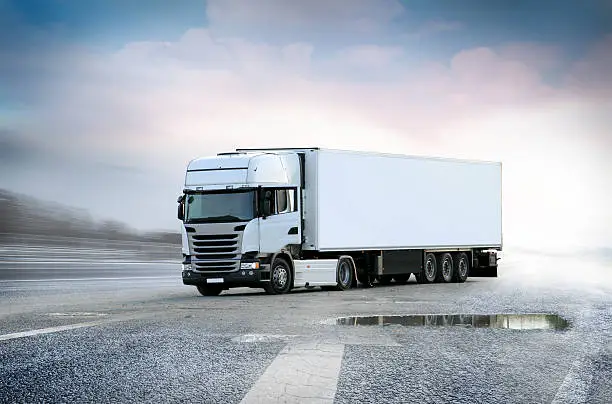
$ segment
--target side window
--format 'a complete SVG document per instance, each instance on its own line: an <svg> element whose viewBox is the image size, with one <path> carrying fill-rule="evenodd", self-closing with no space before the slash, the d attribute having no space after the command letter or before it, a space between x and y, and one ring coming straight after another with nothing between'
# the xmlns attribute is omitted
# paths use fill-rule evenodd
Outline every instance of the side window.
<svg viewBox="0 0 612 404"><path fill-rule="evenodd" d="M282 214L285 213L294 212L298 210L297 201L297 189L293 188L294 189L269 189L270 194L268 198L270 205L270 215Z"/></svg>
<svg viewBox="0 0 612 404"><path fill-rule="evenodd" d="M278 214L285 213L289 212L288 207L288 190L284 189L280 189L276 191L276 197L277 209L276 211Z"/></svg>
<svg viewBox="0 0 612 404"><path fill-rule="evenodd" d="M274 194L274 198L275 202L274 206L276 207L275 213L278 214L293 212L297 211L297 191L294 187L293 189L277 189Z"/></svg>
<svg viewBox="0 0 612 404"><path fill-rule="evenodd" d="M289 206L288 208L290 212L294 212L297 211L297 190L295 189L292 189L288 190L288 202Z"/></svg>

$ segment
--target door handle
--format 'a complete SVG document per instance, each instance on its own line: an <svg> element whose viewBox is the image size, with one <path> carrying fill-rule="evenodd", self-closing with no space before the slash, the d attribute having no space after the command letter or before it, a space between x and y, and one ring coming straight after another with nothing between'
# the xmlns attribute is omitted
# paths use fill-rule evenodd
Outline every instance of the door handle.
<svg viewBox="0 0 612 404"><path fill-rule="evenodd" d="M289 229L288 234L291 235L297 235L298 233L298 227L293 227Z"/></svg>

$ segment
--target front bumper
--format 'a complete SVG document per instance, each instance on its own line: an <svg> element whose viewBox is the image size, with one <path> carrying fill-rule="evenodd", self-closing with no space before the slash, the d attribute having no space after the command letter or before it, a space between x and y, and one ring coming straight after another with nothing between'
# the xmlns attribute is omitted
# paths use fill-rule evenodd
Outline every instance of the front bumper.
<svg viewBox="0 0 612 404"><path fill-rule="evenodd" d="M183 285L216 285L221 286L225 289L233 287L249 286L254 287L262 287L262 284L270 282L270 270L268 265L263 265L258 269L242 269L231 272L197 272L190 270L183 270L182 275Z"/></svg>

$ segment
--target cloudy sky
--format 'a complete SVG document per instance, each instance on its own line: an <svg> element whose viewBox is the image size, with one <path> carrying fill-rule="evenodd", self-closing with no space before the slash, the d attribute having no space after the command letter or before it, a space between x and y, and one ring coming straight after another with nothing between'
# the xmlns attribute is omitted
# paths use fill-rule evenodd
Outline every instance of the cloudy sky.
<svg viewBox="0 0 612 404"><path fill-rule="evenodd" d="M178 229L174 206L189 159L243 147L314 146L503 161L504 179L504 241L510 245L612 245L612 229L612 0L457 1L415 0L182 0L178 1L64 0L0 0L0 187L88 209L97 217L119 219L141 229Z"/></svg>

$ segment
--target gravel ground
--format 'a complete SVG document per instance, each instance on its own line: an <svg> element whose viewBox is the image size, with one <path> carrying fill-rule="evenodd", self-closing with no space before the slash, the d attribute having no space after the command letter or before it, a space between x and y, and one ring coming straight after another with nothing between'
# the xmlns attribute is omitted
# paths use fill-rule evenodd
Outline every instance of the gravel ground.
<svg viewBox="0 0 612 404"><path fill-rule="evenodd" d="M0 283L0 402L170 402L237 403L260 382L272 363L281 360L283 348L313 343L321 356L327 343L344 347L337 378L328 380L334 403L373 402L379 403L428 402L500 402L509 403L612 402L611 380L612 372L612 289L610 264L591 265L577 277L572 261L548 259L542 262L528 256L517 256L503 262L498 279L476 278L464 284L408 285L349 290L344 292L296 291L288 295L268 296L257 289L236 289L216 297L200 297L194 287L182 286L176 269L157 269L164 279L143 279L21 282L7 281ZM334 324L339 316L391 314L462 314L529 313L557 313L570 321L570 327L564 331L495 329L466 327L346 326ZM286 396L287 402L331 402L320 399L307 400L310 387L297 369L287 369L304 392L299 400ZM2 335L76 324L77 328L1 340Z"/></svg>

